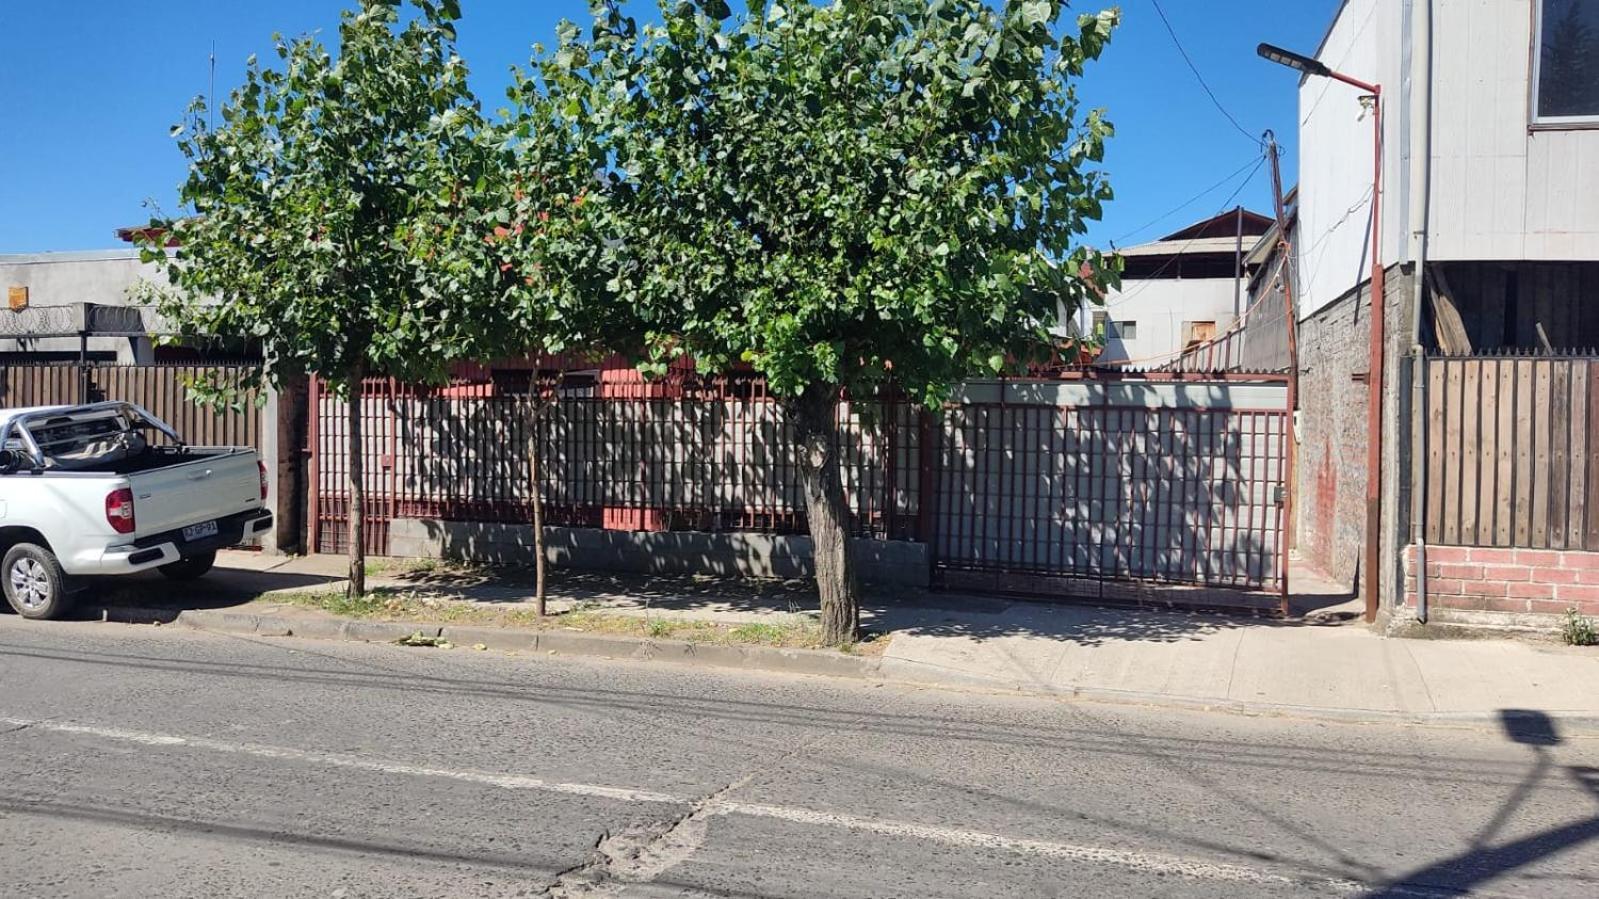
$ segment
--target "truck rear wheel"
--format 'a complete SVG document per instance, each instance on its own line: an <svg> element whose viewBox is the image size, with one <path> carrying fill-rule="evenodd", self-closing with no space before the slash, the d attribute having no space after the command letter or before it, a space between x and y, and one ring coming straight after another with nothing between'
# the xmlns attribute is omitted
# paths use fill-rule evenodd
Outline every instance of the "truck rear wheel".
<svg viewBox="0 0 1599 899"><path fill-rule="evenodd" d="M3 589L7 601L18 614L28 619L50 619L59 617L66 612L70 604L66 578L54 554L47 548L32 543L19 543L12 546L0 563L0 575L3 579Z"/></svg>
<svg viewBox="0 0 1599 899"><path fill-rule="evenodd" d="M157 569L168 578L181 581L197 579L207 573L214 565L216 558L215 550L182 558L178 561L161 566Z"/></svg>

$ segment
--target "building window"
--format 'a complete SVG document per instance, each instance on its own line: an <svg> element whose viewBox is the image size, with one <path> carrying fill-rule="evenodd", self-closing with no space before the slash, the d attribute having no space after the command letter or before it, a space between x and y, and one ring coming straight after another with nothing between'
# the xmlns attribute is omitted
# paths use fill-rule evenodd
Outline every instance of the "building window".
<svg viewBox="0 0 1599 899"><path fill-rule="evenodd" d="M1185 322L1183 326L1185 348L1190 348L1215 339L1216 326L1214 321L1195 321L1193 322Z"/></svg>
<svg viewBox="0 0 1599 899"><path fill-rule="evenodd" d="M1599 124L1599 0L1537 0L1535 27L1536 51L1533 55L1533 123L1539 125Z"/></svg>
<svg viewBox="0 0 1599 899"><path fill-rule="evenodd" d="M1094 323L1096 337L1102 340L1118 339L1125 340L1137 340L1137 321L1118 321L1110 320L1102 313L1096 313Z"/></svg>

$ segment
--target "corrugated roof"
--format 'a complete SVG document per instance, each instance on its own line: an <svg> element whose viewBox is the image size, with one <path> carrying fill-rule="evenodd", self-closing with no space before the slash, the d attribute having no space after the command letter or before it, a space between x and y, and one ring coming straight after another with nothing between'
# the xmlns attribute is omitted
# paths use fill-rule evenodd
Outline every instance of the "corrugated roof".
<svg viewBox="0 0 1599 899"><path fill-rule="evenodd" d="M1197 255L1213 253L1234 254L1237 248L1237 236L1228 237L1196 238L1187 240L1159 241L1117 250L1118 254L1124 257L1141 257L1175 255ZM1244 235L1243 246L1246 253L1252 249L1261 238L1254 235Z"/></svg>

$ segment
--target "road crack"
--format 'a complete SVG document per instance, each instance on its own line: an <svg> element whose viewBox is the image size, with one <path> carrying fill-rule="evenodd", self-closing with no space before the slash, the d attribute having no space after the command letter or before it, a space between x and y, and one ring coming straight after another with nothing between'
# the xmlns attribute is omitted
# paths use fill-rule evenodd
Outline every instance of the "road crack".
<svg viewBox="0 0 1599 899"><path fill-rule="evenodd" d="M574 899L578 897L602 897L619 895L626 885L647 883L691 857L704 844L710 818L720 813L724 796L748 783L754 776L753 771L691 803L684 813L673 818L633 822L617 833L603 832L586 862L561 873L542 895L556 899Z"/></svg>
<svg viewBox="0 0 1599 899"><path fill-rule="evenodd" d="M627 885L647 883L688 859L705 844L710 818L724 812L724 800L729 794L746 786L760 773L770 774L792 759L813 751L833 735L823 734L795 746L776 758L756 767L691 803L683 814L665 819L634 821L617 833L603 831L586 861L559 874L556 879L541 895L556 899L598 898L620 895ZM858 724L870 716L862 715L853 723Z"/></svg>

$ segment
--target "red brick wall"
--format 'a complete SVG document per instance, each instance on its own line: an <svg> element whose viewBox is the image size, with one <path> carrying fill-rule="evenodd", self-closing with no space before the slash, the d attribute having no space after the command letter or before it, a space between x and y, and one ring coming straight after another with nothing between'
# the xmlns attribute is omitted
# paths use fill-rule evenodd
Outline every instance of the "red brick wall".
<svg viewBox="0 0 1599 899"><path fill-rule="evenodd" d="M1426 550L1428 596L1429 606L1466 610L1517 613L1559 614L1572 607L1587 615L1599 615L1599 552L1440 546ZM1415 546L1407 547L1405 553L1405 602L1414 607L1416 587Z"/></svg>

